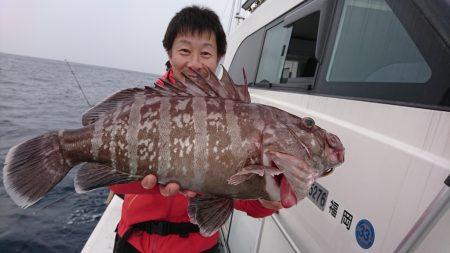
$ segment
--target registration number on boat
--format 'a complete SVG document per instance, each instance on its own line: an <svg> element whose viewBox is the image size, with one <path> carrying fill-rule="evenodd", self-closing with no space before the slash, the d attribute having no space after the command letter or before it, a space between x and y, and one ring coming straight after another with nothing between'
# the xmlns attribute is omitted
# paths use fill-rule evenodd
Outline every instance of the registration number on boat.
<svg viewBox="0 0 450 253"><path fill-rule="evenodd" d="M328 192L325 188L318 183L316 182L314 182L311 187L309 193L307 197L320 209L323 211L326 203L327 202Z"/></svg>

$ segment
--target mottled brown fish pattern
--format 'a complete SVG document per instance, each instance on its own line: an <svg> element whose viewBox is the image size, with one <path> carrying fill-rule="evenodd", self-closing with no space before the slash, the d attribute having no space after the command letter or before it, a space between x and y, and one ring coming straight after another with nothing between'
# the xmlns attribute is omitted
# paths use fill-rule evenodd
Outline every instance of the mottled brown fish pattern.
<svg viewBox="0 0 450 253"><path fill-rule="evenodd" d="M276 108L264 105L251 103L247 86L236 86L225 71L220 82L210 71L210 79L206 80L199 73L194 80L186 74L187 82L167 83L162 87L140 89L136 88L119 91L89 110L82 118L84 127L72 130L59 130L40 136L11 148L7 155L3 172L5 188L13 200L21 207L27 207L38 201L49 191L77 164L83 163L74 182L78 193L113 184L137 181L149 174L156 174L160 183L177 182L182 188L205 193L190 200L189 213L192 222L198 224L203 235L210 235L225 221L233 209L233 199L263 199L281 201L284 207L290 207L305 196L314 179L344 162L344 148L338 137L316 126L312 119L298 117ZM211 218L210 212L218 213Z"/></svg>

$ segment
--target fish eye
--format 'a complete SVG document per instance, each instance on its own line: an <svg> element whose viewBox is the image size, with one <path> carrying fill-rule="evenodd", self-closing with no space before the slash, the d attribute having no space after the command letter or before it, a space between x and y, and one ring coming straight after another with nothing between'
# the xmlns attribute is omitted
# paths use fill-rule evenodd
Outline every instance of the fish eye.
<svg viewBox="0 0 450 253"><path fill-rule="evenodd" d="M315 125L315 123L313 119L308 117L306 117L302 119L303 124L306 128L310 129L314 127Z"/></svg>

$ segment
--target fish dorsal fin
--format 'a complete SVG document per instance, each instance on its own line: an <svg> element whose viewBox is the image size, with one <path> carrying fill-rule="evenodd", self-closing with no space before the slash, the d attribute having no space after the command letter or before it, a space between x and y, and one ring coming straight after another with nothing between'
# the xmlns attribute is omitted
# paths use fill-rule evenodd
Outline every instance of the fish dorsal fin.
<svg viewBox="0 0 450 253"><path fill-rule="evenodd" d="M93 107L83 114L82 118L82 122L83 126L85 126L94 123L102 115L106 112L116 108L118 104L125 104L133 101L138 94L153 93L148 88L144 89L140 88L129 88L127 89L121 90L113 94L102 101L98 103Z"/></svg>
<svg viewBox="0 0 450 253"><path fill-rule="evenodd" d="M236 85L233 81L228 73L222 65L223 71L220 81L215 74L208 67L207 71L209 76L208 79L198 72L192 69L188 72L184 71L182 73L185 78L185 81L176 80L175 84L162 80L165 86L155 86L164 90L164 96L182 96L203 97L207 97L227 99L241 102L250 103L250 96L248 90L248 85ZM195 74L195 78L191 76Z"/></svg>
<svg viewBox="0 0 450 253"><path fill-rule="evenodd" d="M234 100L239 99L239 96L235 88L235 86L236 86L228 73L222 65L223 70L222 73L222 77L220 81L221 84L224 90L226 91L229 98Z"/></svg>
<svg viewBox="0 0 450 253"><path fill-rule="evenodd" d="M218 97L219 95L214 88L215 85L211 85L211 82L207 80L198 72L192 69L189 69L196 74L196 79L192 79L189 75L187 75L184 71L183 74L186 78L187 84L185 84L187 88L192 88L197 91L197 93L204 95L202 96L214 97ZM213 74L208 68L208 75L210 76L214 76L214 72Z"/></svg>
<svg viewBox="0 0 450 253"><path fill-rule="evenodd" d="M194 78L187 73L183 72L186 81L176 80L174 84L160 78L164 85L160 86L140 88L130 88L119 91L108 97L84 113L82 117L82 124L85 126L93 123L106 112L115 109L117 105L131 103L138 96L161 96L166 97L170 96L191 97L207 97L227 99L247 103L251 103L247 84L241 85L236 85L233 81L228 73L222 65L223 71L222 78L219 80L214 73L209 69L207 69L210 78L206 79L200 73L190 68L190 73L194 73L196 78Z"/></svg>
<svg viewBox="0 0 450 253"><path fill-rule="evenodd" d="M251 103L251 100L250 95L248 89L248 85L246 72L244 68L242 70L243 72L244 84L240 85L236 85L235 87L241 100L246 102Z"/></svg>

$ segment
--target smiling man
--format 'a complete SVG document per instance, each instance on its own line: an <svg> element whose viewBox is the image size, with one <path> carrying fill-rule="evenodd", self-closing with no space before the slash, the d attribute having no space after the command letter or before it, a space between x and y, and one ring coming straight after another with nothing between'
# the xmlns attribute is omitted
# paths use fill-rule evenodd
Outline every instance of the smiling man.
<svg viewBox="0 0 450 253"><path fill-rule="evenodd" d="M180 192L180 186L175 183L170 183L164 186L157 185L157 178L153 175L148 175L141 182L111 186L113 192L125 194L122 210L122 215L117 230L115 252L219 252L218 241L218 232L207 238L200 234L197 226L189 222L188 211L188 198L195 196L194 192L187 190ZM193 79L196 75L192 70L202 74L206 79L210 78L208 68L214 71L218 65L219 61L226 51L226 37L217 15L209 9L192 6L183 9L175 15L169 24L163 41L163 45L167 52L170 65L168 70L156 84L163 87L164 81L175 83L175 78L184 82L183 72ZM264 217L270 215L282 207L280 202L263 200L237 200L234 205L236 209L243 211L253 217Z"/></svg>

